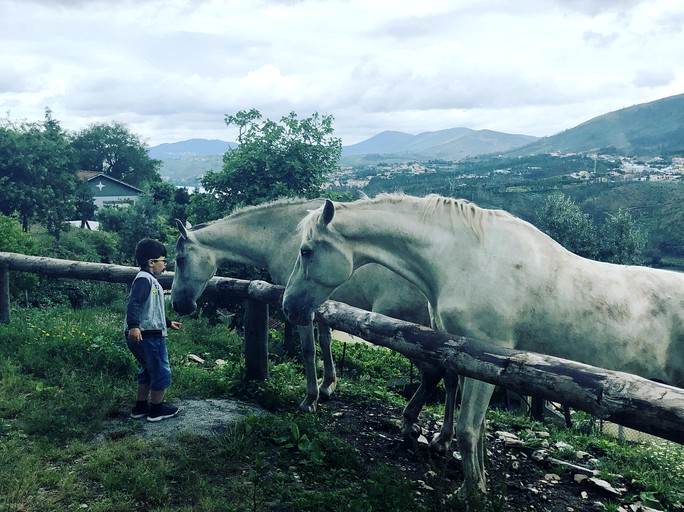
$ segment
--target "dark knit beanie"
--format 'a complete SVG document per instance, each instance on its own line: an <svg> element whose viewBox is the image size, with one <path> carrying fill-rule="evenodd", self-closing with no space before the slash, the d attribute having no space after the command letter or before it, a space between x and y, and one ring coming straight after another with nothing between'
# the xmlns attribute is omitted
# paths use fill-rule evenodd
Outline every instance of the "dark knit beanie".
<svg viewBox="0 0 684 512"><path fill-rule="evenodd" d="M148 260L166 256L167 252L166 248L163 244L156 240L148 238L146 238L139 241L135 250L135 257L138 264L141 268L146 267Z"/></svg>

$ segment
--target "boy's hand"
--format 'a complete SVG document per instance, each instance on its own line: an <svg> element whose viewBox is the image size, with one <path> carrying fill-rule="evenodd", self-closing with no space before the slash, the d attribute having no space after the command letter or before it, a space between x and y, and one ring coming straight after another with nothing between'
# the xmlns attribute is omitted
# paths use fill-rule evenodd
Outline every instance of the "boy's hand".
<svg viewBox="0 0 684 512"><path fill-rule="evenodd" d="M178 330L182 328L182 323L177 321L171 321L170 329Z"/></svg>
<svg viewBox="0 0 684 512"><path fill-rule="evenodd" d="M142 334L140 329L136 327L129 329L128 336L128 340L135 343L140 343L141 340L142 342Z"/></svg>

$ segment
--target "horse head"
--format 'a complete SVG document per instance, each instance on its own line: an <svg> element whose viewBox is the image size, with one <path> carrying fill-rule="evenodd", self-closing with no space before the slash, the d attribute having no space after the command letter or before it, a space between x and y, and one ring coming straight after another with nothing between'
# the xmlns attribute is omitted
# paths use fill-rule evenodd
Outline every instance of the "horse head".
<svg viewBox="0 0 684 512"><path fill-rule="evenodd" d="M283 302L283 312L293 324L306 325L312 321L315 309L328 299L335 289L348 280L353 272L353 260L351 251L345 244L343 239L330 225L335 213L334 203L327 199L322 207L310 213L300 224L302 239L298 257L284 293Z"/></svg>
<svg viewBox="0 0 684 512"><path fill-rule="evenodd" d="M197 307L197 300L204 290L207 284L215 274L217 269L217 262L212 252L203 247L192 232L180 220L176 219L176 224L180 234L177 240L175 249L176 255L175 273L172 286L171 299L172 307L177 313L184 315L192 313Z"/></svg>

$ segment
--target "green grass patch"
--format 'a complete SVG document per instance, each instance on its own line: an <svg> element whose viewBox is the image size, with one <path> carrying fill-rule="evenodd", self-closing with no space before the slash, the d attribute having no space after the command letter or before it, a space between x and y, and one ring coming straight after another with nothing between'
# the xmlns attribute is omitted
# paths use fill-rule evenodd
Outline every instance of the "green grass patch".
<svg viewBox="0 0 684 512"><path fill-rule="evenodd" d="M91 309L13 310L11 325L0 325L0 510L40 512L74 510L109 511L317 511L324 510L421 512L433 510L436 502L417 498L417 486L398 468L362 460L356 448L334 434L335 421L323 406L316 416L295 412L306 391L302 361L283 355L280 336L274 337L268 382L258 383L244 381L243 339L222 324L215 325L202 318L185 318L183 330L170 332L168 343L174 381L169 398L235 398L260 404L274 413L249 417L212 437L185 435L172 442L148 440L131 428L110 439L100 435L109 417L131 407L135 386L136 363L124 345L121 308L100 307ZM514 431L531 443L537 442L531 432L547 430L551 444L559 439L600 457L605 478L616 472L635 483L636 494L625 499L676 511L684 499L684 450L675 444L637 445L597 434L580 416L573 431L542 425L493 409L488 416L491 426ZM345 373L336 393L360 404L406 404L405 400L389 384L408 375L411 366L404 357L387 350L356 344L346 346ZM443 415L441 404L427 406L422 417ZM332 343L337 362L341 359L342 343ZM502 484L493 497L502 500L507 488ZM572 449L559 455L571 459ZM203 363L188 357L191 353L200 357Z"/></svg>

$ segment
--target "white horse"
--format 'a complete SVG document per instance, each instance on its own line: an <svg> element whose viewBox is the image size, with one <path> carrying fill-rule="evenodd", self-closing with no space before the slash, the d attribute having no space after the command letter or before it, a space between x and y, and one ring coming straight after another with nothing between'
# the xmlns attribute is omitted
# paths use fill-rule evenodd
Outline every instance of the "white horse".
<svg viewBox="0 0 684 512"><path fill-rule="evenodd" d="M244 208L220 220L187 229L179 220L177 224L180 234L176 244L176 265L171 297L172 306L179 314L188 314L196 309L196 301L222 262L234 262L254 265L266 269L275 284L284 285L291 272L299 245L297 225L303 216L322 205L324 200L281 200L253 207ZM355 277L335 292L334 298L353 306L419 324L430 326L427 301L419 289L381 265L370 265L359 270ZM317 379L313 326L311 320L299 329L307 384L307 394L299 409L314 413L320 395L328 398L336 387L337 379L330 347L331 329L319 322L319 338L324 366L324 377L319 389ZM420 431L417 422L419 413L428 397L444 375L443 369L417 362L422 375L420 386L404 410L402 431L406 435L416 436ZM445 380L447 391L447 410L442 430L433 441L439 447L441 437L452 438L457 379L450 375Z"/></svg>
<svg viewBox="0 0 684 512"><path fill-rule="evenodd" d="M684 386L684 274L642 267L616 265L589 260L573 254L532 225L503 211L483 209L467 201L436 196L421 198L399 195L384 195L343 205L327 201L323 207L307 216L300 224L302 239L298 258L284 294L283 308L292 323L308 323L317 307L361 266L376 262L397 272L422 290L433 309L435 323L439 331L466 336L511 348L534 351L655 379L680 387ZM481 438L484 418L494 385L465 378L456 430L457 443L463 459L464 482L458 495L462 498L487 491Z"/></svg>

